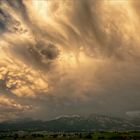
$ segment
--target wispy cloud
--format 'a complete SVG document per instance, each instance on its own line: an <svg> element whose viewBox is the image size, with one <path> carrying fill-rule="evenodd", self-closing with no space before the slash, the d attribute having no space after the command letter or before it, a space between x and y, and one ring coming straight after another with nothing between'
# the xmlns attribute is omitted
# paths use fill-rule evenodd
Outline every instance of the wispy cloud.
<svg viewBox="0 0 140 140"><path fill-rule="evenodd" d="M139 8L140 2L131 0L127 1L101 0L103 1L91 0L83 0L77 1L73 0L69 1L47 0L27 0L29 1L17 0L2 0L0 3L0 73L1 82L7 72L8 72L8 79L6 83L5 89L0 89L0 100L5 101L10 105L6 108L0 103L0 109L6 109L0 117L2 121L9 108L14 117L8 117L10 118L21 117L20 112L24 118L25 116L46 119L63 114L89 114L95 112L113 114L111 115L124 116L130 110L139 110L139 96L140 86L139 82L140 78L139 74L140 68L140 51L139 44L140 46L139 14ZM7 90L7 87L13 85L16 84L15 88ZM11 110L10 106L15 109L15 113Z"/></svg>

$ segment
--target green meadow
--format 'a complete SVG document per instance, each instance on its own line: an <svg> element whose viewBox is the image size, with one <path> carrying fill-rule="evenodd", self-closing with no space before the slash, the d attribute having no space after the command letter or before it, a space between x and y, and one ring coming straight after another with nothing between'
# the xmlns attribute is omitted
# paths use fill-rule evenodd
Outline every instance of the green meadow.
<svg viewBox="0 0 140 140"><path fill-rule="evenodd" d="M138 131L120 132L115 131L113 132L106 132L103 131L99 132L70 132L72 133L64 132L55 133L39 132L4 132L0 134L0 139L3 140L91 140L89 139L96 140L140 140L140 132Z"/></svg>

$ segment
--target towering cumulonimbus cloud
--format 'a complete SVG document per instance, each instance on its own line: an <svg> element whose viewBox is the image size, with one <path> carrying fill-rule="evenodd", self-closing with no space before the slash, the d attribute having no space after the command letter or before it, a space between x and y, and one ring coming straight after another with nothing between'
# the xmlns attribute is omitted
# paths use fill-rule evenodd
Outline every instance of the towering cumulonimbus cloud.
<svg viewBox="0 0 140 140"><path fill-rule="evenodd" d="M30 0L26 1L22 0L1 0L0 3L0 102L0 111L1 109L0 121L25 117L30 117L40 119L49 119L64 114L88 114L93 113L110 114L116 116L123 116L131 114L133 117L139 110L140 86L139 82L140 78L139 74L140 68L140 47L139 12L140 2L135 0L125 1L127 0L104 0L100 1L96 0L65 0L61 1L55 0Z"/></svg>

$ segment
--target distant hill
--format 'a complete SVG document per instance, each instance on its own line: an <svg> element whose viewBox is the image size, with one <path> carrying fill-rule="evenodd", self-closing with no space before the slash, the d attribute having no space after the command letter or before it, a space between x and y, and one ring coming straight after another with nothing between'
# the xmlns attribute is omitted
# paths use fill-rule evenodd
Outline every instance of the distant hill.
<svg viewBox="0 0 140 140"><path fill-rule="evenodd" d="M55 132L60 131L85 131L104 130L102 131L111 130L140 130L140 119L125 119L112 117L101 115L95 114L93 114L87 117L83 117L76 115L68 116L64 116L58 117L55 119L48 121L35 120L27 119L9 122L6 122L0 123L0 131L8 130L12 131L13 130L24 130L39 131L43 130L44 131L51 131Z"/></svg>

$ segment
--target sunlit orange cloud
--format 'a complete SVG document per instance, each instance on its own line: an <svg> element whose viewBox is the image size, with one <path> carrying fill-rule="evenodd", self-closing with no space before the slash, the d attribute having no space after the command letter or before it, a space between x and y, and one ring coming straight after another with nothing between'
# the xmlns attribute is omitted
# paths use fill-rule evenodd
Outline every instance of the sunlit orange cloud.
<svg viewBox="0 0 140 140"><path fill-rule="evenodd" d="M4 16L0 12L0 78L2 83L5 76L7 73L7 80L5 85L3 88L0 96L1 106L4 104L20 110L22 107L28 110L28 105L23 101L26 99L31 99L31 106L33 105L41 110L42 108L47 110L45 115L47 116L51 107L57 106L58 107L60 102L65 103L66 99L71 103L74 99L79 100L82 109L82 103L87 103L91 102L91 107L101 106L98 103L102 102L107 109L114 110L108 104L116 98L114 102L118 99L124 107L121 111L126 111L125 108L134 108L126 103L133 100L138 96L136 92L134 97L130 99L131 95L130 91L139 90L138 82L140 78L138 73L140 69L139 63L140 53L140 46L139 11L137 7L139 3L135 4L133 0L102 0L102 2L95 0L83 0L79 1L72 0L68 1L48 0L34 0L18 1L16 0L8 2L1 1L1 5ZM121 101L123 95L128 97L128 101ZM23 104L18 103L18 99L22 99ZM7 93L13 95L8 97ZM128 92L127 87L131 87ZM58 108L58 113L62 109ZM103 111L106 109L99 108ZM16 86L10 89L14 85ZM134 106L135 108L138 103ZM1 25L3 26L1 30Z"/></svg>

